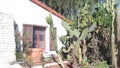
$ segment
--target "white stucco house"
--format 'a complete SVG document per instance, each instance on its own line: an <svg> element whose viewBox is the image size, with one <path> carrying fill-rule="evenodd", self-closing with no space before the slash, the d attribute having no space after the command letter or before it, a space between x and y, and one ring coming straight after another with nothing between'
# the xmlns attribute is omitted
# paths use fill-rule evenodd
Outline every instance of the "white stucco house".
<svg viewBox="0 0 120 68"><path fill-rule="evenodd" d="M54 48L51 37L50 32L50 28L48 27L51 27L47 24L46 19L47 15L48 16L50 12L52 13L52 17L53 19L55 30L57 38L58 48L60 49L62 47L62 43L60 42L59 37L61 37L61 36L66 34L66 30L64 28L61 24L65 18L65 17L60 14L40 1L41 0L0 0L0 12L4 12L9 13L13 15L14 20L18 26L19 30L19 33L21 33L22 37L24 33L28 33L28 40L27 42L31 43L30 46L30 47L33 51L34 53L34 50L37 51L41 50L43 52L41 53L55 54ZM37 56L39 55L39 53L35 53L33 54L34 56L32 57L36 58L35 55ZM23 44L22 41L21 44Z"/></svg>

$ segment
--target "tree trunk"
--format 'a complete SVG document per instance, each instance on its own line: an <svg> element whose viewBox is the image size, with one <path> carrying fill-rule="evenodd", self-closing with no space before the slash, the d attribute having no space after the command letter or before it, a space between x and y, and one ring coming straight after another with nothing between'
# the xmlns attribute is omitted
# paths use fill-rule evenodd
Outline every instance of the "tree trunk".
<svg viewBox="0 0 120 68"><path fill-rule="evenodd" d="M120 66L120 10L118 10L117 17L117 40L118 52L118 57L117 61L119 68Z"/></svg>

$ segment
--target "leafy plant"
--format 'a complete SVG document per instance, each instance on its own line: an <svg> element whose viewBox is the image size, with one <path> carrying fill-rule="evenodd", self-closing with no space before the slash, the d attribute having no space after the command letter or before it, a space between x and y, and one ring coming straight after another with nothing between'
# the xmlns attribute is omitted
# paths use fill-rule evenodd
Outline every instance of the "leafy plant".
<svg viewBox="0 0 120 68"><path fill-rule="evenodd" d="M96 2L95 7L92 12L89 12L88 6L90 6L87 1L83 9L81 9L79 18L76 19L78 20L77 22L73 20L73 22L69 24L70 23L64 23L63 21L63 26L64 26L67 32L67 34L66 36L62 36L60 39L65 46L65 47L62 48L62 52L64 55L65 59L67 59L67 55L70 55L72 58L71 62L72 62L77 65L73 65L75 66L84 65L88 63L90 64L94 63L101 62L104 60L106 60L108 64L111 64L111 60L108 60L112 58L112 53L113 55L114 51L113 49L111 53L111 45L113 45L109 42L111 42L111 37L110 39L111 33L111 24L113 24L113 20L111 19L114 19L113 13L116 14L113 12L112 14L111 10L115 8L109 8L112 7L110 4L108 4L109 1L105 2L104 3L104 4L97 3ZM86 57L85 59L83 58ZM112 28L114 28L113 26ZM114 49L113 47L112 48Z"/></svg>
<svg viewBox="0 0 120 68"><path fill-rule="evenodd" d="M115 11L116 5L113 1L109 1L107 0L102 3L96 2L95 1L94 6L91 6L90 1L86 0L82 0L81 3L77 2L79 3L77 4L81 4L76 8L80 11L77 14L78 16L71 15L71 19L72 21L71 23L67 23L63 22L62 24L66 30L67 34L68 35L63 36L60 38L61 42L65 45L61 50L62 55L64 60L69 60L72 65L73 68L77 68L81 66L82 66L86 67L88 64L88 67L92 64L99 68L99 65L97 65L98 62L107 61L100 64L107 67L106 63L111 64L111 61L115 62L114 57L114 32L115 14L116 14ZM48 25L52 25L54 24L50 24ZM116 68L116 64L112 64L115 65ZM109 60L112 59L114 60ZM72 12L71 13L72 15Z"/></svg>
<svg viewBox="0 0 120 68"><path fill-rule="evenodd" d="M16 59L19 61L24 61L23 66L28 67L29 66L30 68L33 64L32 63L31 57L29 57L29 51L30 43L23 44L25 45L25 46L23 51L18 51L20 50L16 49ZM27 33L23 36L20 35L20 33L16 33L16 44L18 40L24 41L24 43L27 38L29 34Z"/></svg>
<svg viewBox="0 0 120 68"><path fill-rule="evenodd" d="M106 61L101 61L103 62L96 63L90 66L82 66L79 68L109 68L109 66Z"/></svg>
<svg viewBox="0 0 120 68"><path fill-rule="evenodd" d="M104 62L96 63L94 64L94 68L109 68L109 66L106 61L102 61Z"/></svg>
<svg viewBox="0 0 120 68"><path fill-rule="evenodd" d="M20 33L15 33L16 39L15 37L16 47L16 60L18 61L22 61L23 59L23 55L21 50L19 49L21 48L20 45L20 38L19 40Z"/></svg>
<svg viewBox="0 0 120 68"><path fill-rule="evenodd" d="M54 29L53 24L52 15L50 13L48 17L46 17L47 24L48 23L50 26L50 30L54 44L54 47L59 59L60 63L62 67L63 68L65 68L64 63L63 65L62 57L59 51L58 52L57 39L56 38Z"/></svg>

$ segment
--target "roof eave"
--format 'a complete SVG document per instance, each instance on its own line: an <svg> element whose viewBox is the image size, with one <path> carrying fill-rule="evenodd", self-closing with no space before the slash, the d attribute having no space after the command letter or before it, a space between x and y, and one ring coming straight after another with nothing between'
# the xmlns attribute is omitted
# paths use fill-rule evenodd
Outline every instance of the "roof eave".
<svg viewBox="0 0 120 68"><path fill-rule="evenodd" d="M70 23L71 21L67 18L59 13L55 10L46 5L40 1L38 0L30 0L39 6L45 9L55 15L64 20L65 20Z"/></svg>

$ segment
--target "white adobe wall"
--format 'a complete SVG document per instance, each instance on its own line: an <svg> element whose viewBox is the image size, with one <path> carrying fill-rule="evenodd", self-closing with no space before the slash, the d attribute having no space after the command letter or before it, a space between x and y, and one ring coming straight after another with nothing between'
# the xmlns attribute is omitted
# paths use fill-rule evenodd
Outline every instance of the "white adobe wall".
<svg viewBox="0 0 120 68"><path fill-rule="evenodd" d="M46 19L45 19L49 14L49 12L35 4L29 0L2 0L2 2L0 2L0 5L2 5L2 7L0 6L1 9L4 5L7 9L4 8L2 10L4 9L4 11L8 12L8 11L12 13L13 13L14 17L15 20L19 27L19 30L21 34L23 30L22 27L23 29L23 24L31 24L38 25L47 26L46 31L46 37L47 35L46 39L47 43L46 41L46 52L52 53L56 53L54 52L50 52L49 49L50 48L49 45L50 41L49 43L49 26L46 22ZM58 48L60 49L62 45L62 44L58 38L63 35L67 34L66 33L66 32L62 26L61 23L63 22L61 22L62 20L56 16L54 15L53 15L54 27L57 27L57 33L58 37L57 36Z"/></svg>
<svg viewBox="0 0 120 68"><path fill-rule="evenodd" d="M15 51L16 47L15 43L14 30L14 22L13 15L0 12L0 62L2 63L3 62L7 63L12 62L16 60Z"/></svg>

